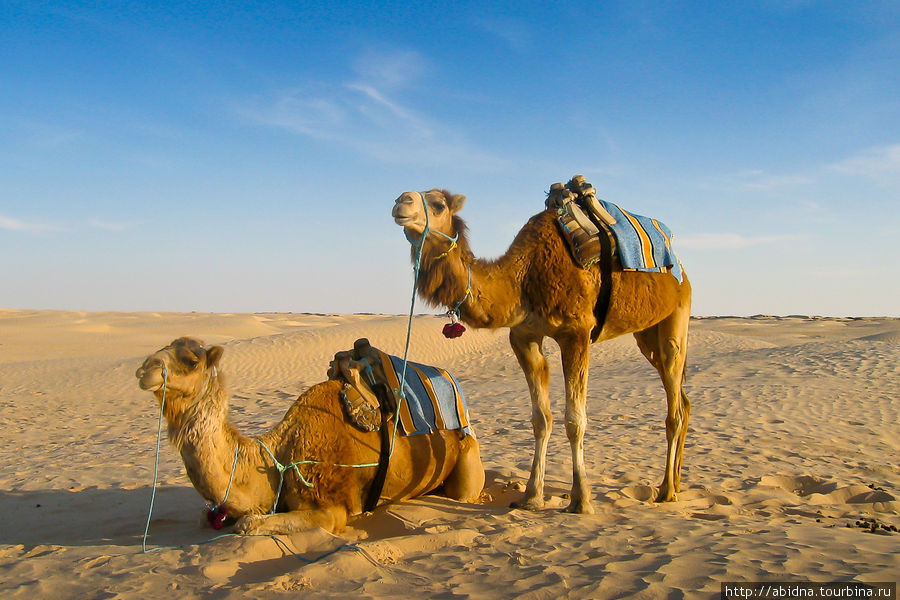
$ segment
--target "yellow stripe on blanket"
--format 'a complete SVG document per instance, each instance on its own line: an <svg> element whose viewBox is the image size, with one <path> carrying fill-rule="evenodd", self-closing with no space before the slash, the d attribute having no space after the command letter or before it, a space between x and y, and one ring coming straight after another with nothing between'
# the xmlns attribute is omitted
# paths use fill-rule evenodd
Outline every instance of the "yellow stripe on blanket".
<svg viewBox="0 0 900 600"><path fill-rule="evenodd" d="M435 424L436 428L441 430L446 428L441 413L441 407L438 401L437 395L431 382L427 376L416 365L411 364L409 365L419 377L426 391L433 408L435 417Z"/></svg>
<svg viewBox="0 0 900 600"><path fill-rule="evenodd" d="M398 375L395 371L390 355L382 352L381 357L382 366L388 380L388 383L392 390L400 391L401 387ZM399 405L398 410L401 423L405 431L414 431L415 428L409 408L408 403L398 398Z"/></svg>
<svg viewBox="0 0 900 600"><path fill-rule="evenodd" d="M644 262L644 266L649 268L656 266L653 256L653 247L648 234L645 230L640 222L632 215L623 209L622 212L633 226L638 235L639 242L641 247L640 252Z"/></svg>
<svg viewBox="0 0 900 600"><path fill-rule="evenodd" d="M401 429L404 435L414 435L430 433L437 430L460 430L464 436L471 433L465 398L456 379L445 370L432 366L409 362L402 387L400 379L403 369L403 359L382 353L380 361L388 382L396 398L403 389L402 398L397 397L399 408L398 412Z"/></svg>
<svg viewBox="0 0 900 600"><path fill-rule="evenodd" d="M446 371L444 369L438 368L441 374L449 380L455 392L456 404L460 427L464 429L469 427L467 408L464 402L464 397L460 389L459 389L457 381Z"/></svg>

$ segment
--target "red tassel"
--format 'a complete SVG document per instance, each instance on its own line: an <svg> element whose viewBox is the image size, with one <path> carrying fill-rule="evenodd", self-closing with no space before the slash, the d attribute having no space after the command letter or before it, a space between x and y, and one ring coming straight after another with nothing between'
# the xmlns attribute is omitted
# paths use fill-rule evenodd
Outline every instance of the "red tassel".
<svg viewBox="0 0 900 600"><path fill-rule="evenodd" d="M207 510L207 519L213 529L219 530L223 527L224 521L228 518L228 513L226 509L222 507L214 509Z"/></svg>
<svg viewBox="0 0 900 600"><path fill-rule="evenodd" d="M460 322L451 323L445 324L442 331L443 335L449 339L456 338L460 337L465 332L466 328Z"/></svg>

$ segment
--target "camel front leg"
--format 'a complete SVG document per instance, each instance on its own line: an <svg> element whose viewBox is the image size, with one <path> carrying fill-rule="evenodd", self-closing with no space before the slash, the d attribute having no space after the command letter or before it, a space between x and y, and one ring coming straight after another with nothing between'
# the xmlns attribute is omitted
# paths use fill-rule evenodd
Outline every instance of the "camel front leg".
<svg viewBox="0 0 900 600"><path fill-rule="evenodd" d="M348 517L347 508L340 506L332 506L318 509L301 509L283 513L265 514L249 514L240 518L235 525L234 529L235 533L272 535L279 534L291 534L321 528L334 533L340 532L346 525Z"/></svg>
<svg viewBox="0 0 900 600"><path fill-rule="evenodd" d="M552 416L550 409L548 389L549 379L549 367L542 349L543 336L514 328L510 328L510 343L525 376L531 398L532 410L532 423L535 440L535 448L531 471L524 498L521 502L514 502L511 507L532 510L541 510L544 505L544 482L547 448L552 427Z"/></svg>
<svg viewBox="0 0 900 600"><path fill-rule="evenodd" d="M591 501L591 489L587 478L584 460L583 443L586 426L586 402L590 339L588 331L563 335L556 339L560 346L565 381L566 407L565 423L567 436L570 443L573 463L573 480L569 505L565 510L569 512L583 514L593 514L594 510Z"/></svg>

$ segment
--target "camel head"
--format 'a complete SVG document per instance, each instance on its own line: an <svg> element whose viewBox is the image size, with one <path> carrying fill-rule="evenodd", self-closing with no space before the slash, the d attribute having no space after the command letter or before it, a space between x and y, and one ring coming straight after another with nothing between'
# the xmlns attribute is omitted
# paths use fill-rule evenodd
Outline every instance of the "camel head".
<svg viewBox="0 0 900 600"><path fill-rule="evenodd" d="M177 392L181 397L194 398L203 392L209 381L217 375L216 369L224 350L221 346L204 347L203 342L193 338L183 337L175 340L169 345L149 356L135 374L139 381L139 386L144 390L161 393L164 382L167 391Z"/></svg>
<svg viewBox="0 0 900 600"><path fill-rule="evenodd" d="M405 229L407 234L416 238L420 237L426 228L426 209L427 211L427 225L433 231L437 231L447 236L452 237L456 235L460 227L459 221L455 218L457 213L461 210L465 202L465 195L453 194L445 190L433 189L426 192L405 192L397 198L392 210L392 215L396 223Z"/></svg>

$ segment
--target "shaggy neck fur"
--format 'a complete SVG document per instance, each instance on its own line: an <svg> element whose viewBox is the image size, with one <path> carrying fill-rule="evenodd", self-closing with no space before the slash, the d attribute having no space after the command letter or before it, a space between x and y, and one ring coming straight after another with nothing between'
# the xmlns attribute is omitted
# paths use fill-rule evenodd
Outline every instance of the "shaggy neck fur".
<svg viewBox="0 0 900 600"><path fill-rule="evenodd" d="M458 235L457 247L448 252L449 241L440 236L431 235L425 242L418 283L418 293L432 305L444 305L451 309L466 297L459 309L462 320L473 327L482 328L510 327L520 323L526 316L526 304L522 296L523 283L527 270L533 259L533 245L528 241L533 239L538 231L547 226L540 214L530 220L517 236L505 254L496 260L477 259L470 248L465 222L458 216L453 217L454 232ZM471 296L465 297L471 269ZM417 251L413 248L413 258Z"/></svg>
<svg viewBox="0 0 900 600"><path fill-rule="evenodd" d="M199 493L209 501L215 504L222 502L227 491L229 503L243 503L237 488L238 482L246 481L251 472L265 466L257 440L242 435L228 420L228 395L218 376L211 372L196 396L173 390L167 390L164 414L168 424L168 437L181 456L189 478ZM258 499L260 504L274 501L274 490L270 497ZM234 461L234 451L239 448L237 464ZM234 470L232 486L229 491L233 464ZM156 394L162 400L162 389Z"/></svg>

